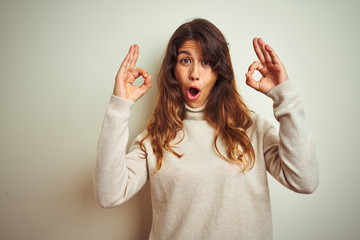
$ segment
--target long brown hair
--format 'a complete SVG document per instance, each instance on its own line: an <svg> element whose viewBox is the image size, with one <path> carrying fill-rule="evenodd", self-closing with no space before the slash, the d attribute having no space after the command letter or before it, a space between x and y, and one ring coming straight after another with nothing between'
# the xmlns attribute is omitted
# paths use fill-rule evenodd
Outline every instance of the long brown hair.
<svg viewBox="0 0 360 240"><path fill-rule="evenodd" d="M175 31L168 44L164 59L158 77L159 96L157 106L148 123L147 128L147 133L139 143L147 158L147 153L143 143L145 139L150 138L151 145L157 160L157 164L155 173L161 169L165 149L178 157L182 156L173 150L173 146L177 143L172 143L179 131L183 131L183 121L185 117L185 102L181 93L179 82L175 79L174 72L177 59L178 50L186 40L194 40L199 42L204 56L211 61L213 70L219 75L212 90L208 97L205 108L205 118L216 130L214 138L214 146L219 155L225 160L239 166L242 172L253 167L255 159L255 154L251 143L245 131L252 125L252 120L249 114L249 110L236 90L235 80L228 45L223 35L217 27L210 22L204 19L195 19L182 25ZM217 146L217 140L221 137L226 146L226 157L221 153Z"/></svg>

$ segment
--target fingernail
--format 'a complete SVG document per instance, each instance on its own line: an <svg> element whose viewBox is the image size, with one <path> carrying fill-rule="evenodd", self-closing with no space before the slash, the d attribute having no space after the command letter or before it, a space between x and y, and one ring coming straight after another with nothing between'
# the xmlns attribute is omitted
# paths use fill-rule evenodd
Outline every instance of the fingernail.
<svg viewBox="0 0 360 240"><path fill-rule="evenodd" d="M149 75L145 73L144 76L145 78Z"/></svg>

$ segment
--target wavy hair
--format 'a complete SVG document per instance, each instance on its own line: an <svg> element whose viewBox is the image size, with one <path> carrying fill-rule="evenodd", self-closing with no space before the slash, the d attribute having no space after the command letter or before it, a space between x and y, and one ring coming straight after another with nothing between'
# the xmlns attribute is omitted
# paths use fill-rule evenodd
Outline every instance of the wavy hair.
<svg viewBox="0 0 360 240"><path fill-rule="evenodd" d="M185 117L185 102L181 92L179 83L175 78L174 71L177 60L178 50L187 40L199 41L203 55L212 62L212 68L218 75L216 82L208 97L204 111L206 120L215 128L214 145L217 152L223 159L240 167L242 173L254 166L255 158L254 149L245 131L252 125L252 120L250 116L250 112L236 89L234 74L229 51L228 44L223 35L217 27L210 22L204 19L195 19L180 26L174 33L169 41L163 61L158 76L158 83L159 95L157 105L147 125L147 133L141 141L140 146L147 158L147 154L144 144L145 139L149 138L151 143L152 148L157 160L156 168L154 174L159 171L162 165L164 150L168 151L180 158L182 155L177 153L173 148L177 143L172 143L179 131L183 131L183 138L179 141L181 142L185 135L183 128L183 121ZM226 156L219 151L217 144L220 137L226 145Z"/></svg>

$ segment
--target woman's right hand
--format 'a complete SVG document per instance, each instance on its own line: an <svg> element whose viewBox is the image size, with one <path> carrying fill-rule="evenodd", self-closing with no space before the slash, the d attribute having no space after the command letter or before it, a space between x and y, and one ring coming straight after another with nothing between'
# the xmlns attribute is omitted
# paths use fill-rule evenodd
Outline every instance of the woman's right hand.
<svg viewBox="0 0 360 240"><path fill-rule="evenodd" d="M136 44L131 46L127 55L123 61L118 71L115 81L113 95L134 101L136 102L142 96L150 89L151 85L151 75L148 75L146 70L142 68L138 68L134 69L136 65L136 63L139 53L139 48ZM144 78L144 83L140 86L133 85L134 81L141 76Z"/></svg>

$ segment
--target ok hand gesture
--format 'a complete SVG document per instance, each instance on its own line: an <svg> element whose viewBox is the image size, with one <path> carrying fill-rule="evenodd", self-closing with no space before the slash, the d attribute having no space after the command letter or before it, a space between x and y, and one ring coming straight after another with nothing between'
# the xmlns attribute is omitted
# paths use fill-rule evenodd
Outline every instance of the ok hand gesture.
<svg viewBox="0 0 360 240"><path fill-rule="evenodd" d="M116 96L128 99L133 101L137 101L141 97L150 89L151 85L151 75L149 75L145 69L138 68L134 70L139 53L139 48L136 44L131 46L127 55L123 61L119 69L115 80L115 84L113 94ZM141 76L144 78L144 82L140 87L133 84L136 79Z"/></svg>
<svg viewBox="0 0 360 240"><path fill-rule="evenodd" d="M262 93L266 94L273 88L279 84L289 79L286 70L284 66L275 52L272 47L268 45L260 38L254 38L253 43L254 49L259 60L260 61L254 61L250 66L247 73L245 74L246 80L247 85ZM255 81L252 75L255 70L259 71L262 76L259 81Z"/></svg>

